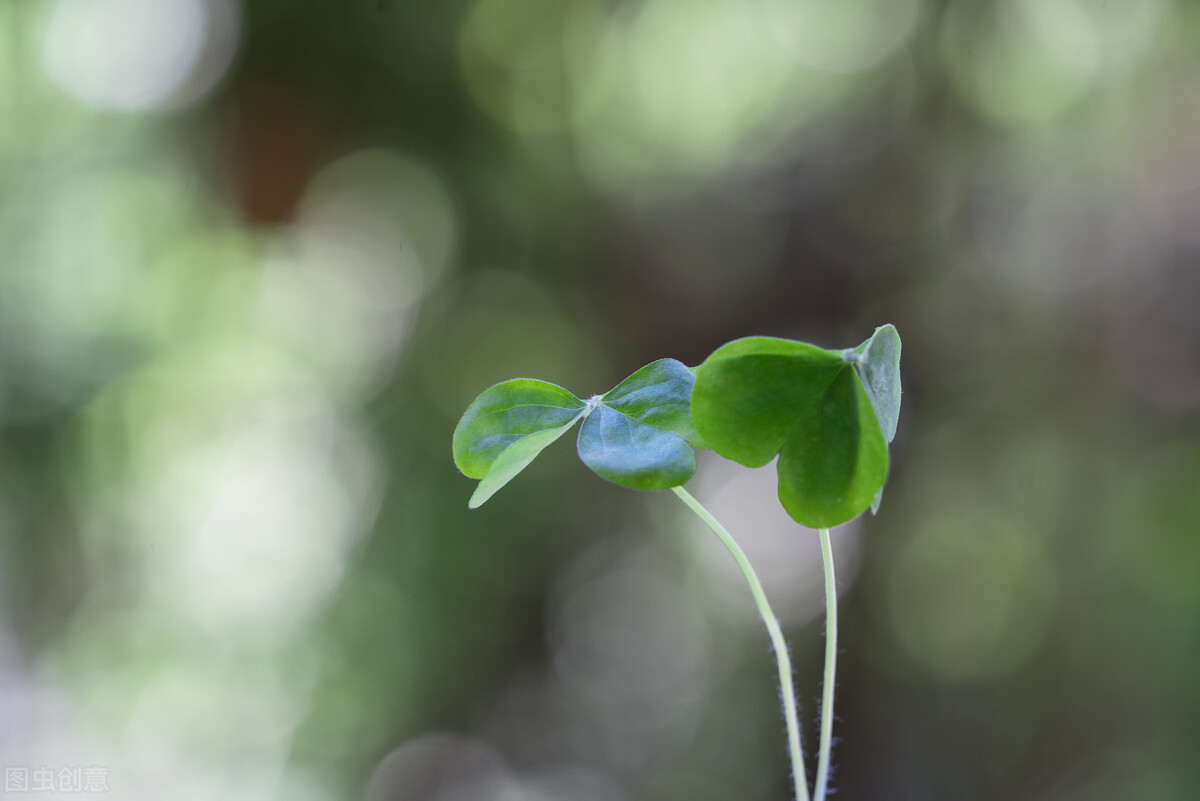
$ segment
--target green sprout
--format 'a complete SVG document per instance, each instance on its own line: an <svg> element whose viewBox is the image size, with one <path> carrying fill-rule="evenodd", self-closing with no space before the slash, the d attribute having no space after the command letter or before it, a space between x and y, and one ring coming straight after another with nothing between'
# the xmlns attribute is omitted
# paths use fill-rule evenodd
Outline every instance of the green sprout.
<svg viewBox="0 0 1200 801"><path fill-rule="evenodd" d="M901 399L899 366L901 343L895 327L886 324L855 349L827 350L805 343L769 337L749 337L722 345L694 370L671 358L646 365L606 393L583 400L557 385L534 379L513 379L484 390L467 408L453 434L454 463L466 476L480 480L468 505L476 509L521 472L544 449L582 420L576 446L582 462L603 478L636 490L672 490L720 539L742 571L770 637L776 657L797 801L809 800L789 654L785 640L756 573L741 548L718 521L682 485L696 472L695 448L708 449L748 467L761 467L777 457L779 497L786 512L801 525L820 530L826 591L826 647L815 799L824 801L828 790L837 648L837 593L829 529L853 519L867 509L878 510L889 465L888 445L895 436Z"/></svg>

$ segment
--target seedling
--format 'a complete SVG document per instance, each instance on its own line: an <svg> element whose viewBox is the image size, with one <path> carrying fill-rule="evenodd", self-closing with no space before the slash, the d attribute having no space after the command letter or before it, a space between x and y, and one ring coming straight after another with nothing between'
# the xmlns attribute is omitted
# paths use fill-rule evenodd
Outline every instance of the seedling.
<svg viewBox="0 0 1200 801"><path fill-rule="evenodd" d="M696 470L694 448L709 449L749 467L761 467L776 457L780 501L791 517L804 526L820 529L826 594L826 649L815 799L824 801L828 785L837 648L837 594L829 528L847 522L867 509L878 510L888 469L888 445L895 436L901 397L899 366L901 344L895 328L886 324L855 349L829 350L786 339L751 337L724 344L693 370L673 359L661 359L640 369L609 392L582 400L559 386L535 379L516 379L497 384L476 397L459 421L453 440L454 460L463 474L480 480L468 506L476 509L525 468L544 449L582 420L576 447L583 462L602 477L626 487L644 490L671 489L721 540L744 574L775 650L797 800L809 800L788 648L761 584L745 554L721 524L682 486Z"/></svg>

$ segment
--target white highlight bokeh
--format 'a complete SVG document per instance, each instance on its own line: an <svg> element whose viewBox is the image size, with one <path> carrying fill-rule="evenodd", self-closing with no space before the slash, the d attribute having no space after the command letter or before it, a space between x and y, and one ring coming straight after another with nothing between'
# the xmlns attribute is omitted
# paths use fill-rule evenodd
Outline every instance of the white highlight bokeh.
<svg viewBox="0 0 1200 801"><path fill-rule="evenodd" d="M778 500L775 461L759 469L749 469L705 451L699 455L695 495L727 529L749 558L782 625L787 629L808 624L824 614L824 576L819 534L793 521ZM744 577L722 544L697 522L697 548L702 556L703 565L711 571L713 589L708 598L715 607L735 610L739 621L748 627L762 628ZM861 554L858 519L835 529L831 537L839 592L845 592L857 576Z"/></svg>
<svg viewBox="0 0 1200 801"><path fill-rule="evenodd" d="M58 0L48 18L42 52L43 67L52 81L79 102L96 109L132 112L175 108L195 102L210 91L229 68L236 51L240 15L232 0Z"/></svg>

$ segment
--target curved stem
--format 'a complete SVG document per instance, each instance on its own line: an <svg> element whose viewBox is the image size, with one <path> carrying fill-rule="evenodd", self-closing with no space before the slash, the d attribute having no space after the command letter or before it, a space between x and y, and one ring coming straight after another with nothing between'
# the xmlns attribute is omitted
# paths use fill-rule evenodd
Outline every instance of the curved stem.
<svg viewBox="0 0 1200 801"><path fill-rule="evenodd" d="M837 651L837 591L830 533L826 527L820 530L825 583L826 607L826 648L822 698L820 740L815 793L815 801L825 801L827 788L832 737L833 712Z"/></svg>
<svg viewBox="0 0 1200 801"><path fill-rule="evenodd" d="M792 681L792 668L786 642L760 582L747 557L732 537L716 519L697 500L680 486L671 489L717 536L733 557L748 583L759 613L767 629L776 655L783 709L788 736L796 801L809 801L809 796L801 743L796 703Z"/></svg>

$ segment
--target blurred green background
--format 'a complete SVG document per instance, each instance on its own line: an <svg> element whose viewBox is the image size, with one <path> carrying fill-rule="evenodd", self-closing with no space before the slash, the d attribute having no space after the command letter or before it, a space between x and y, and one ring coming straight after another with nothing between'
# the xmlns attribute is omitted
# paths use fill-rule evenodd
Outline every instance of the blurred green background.
<svg viewBox="0 0 1200 801"><path fill-rule="evenodd" d="M840 799L1200 799L1200 7L1185 0L446 0L6 0L0 4L0 765L17 769L102 767L113 799L772 801L788 797L786 748L767 640L728 556L669 493L633 493L597 480L562 441L480 511L465 509L473 485L452 467L449 439L458 415L481 389L511 376L543 377L586 397L664 355L695 365L726 339L764 333L848 348L893 321L904 339L905 402L883 509L835 532L843 597L835 784ZM823 644L818 541L777 510L771 469L748 471L707 455L690 487L746 545L787 628L812 749Z"/></svg>

